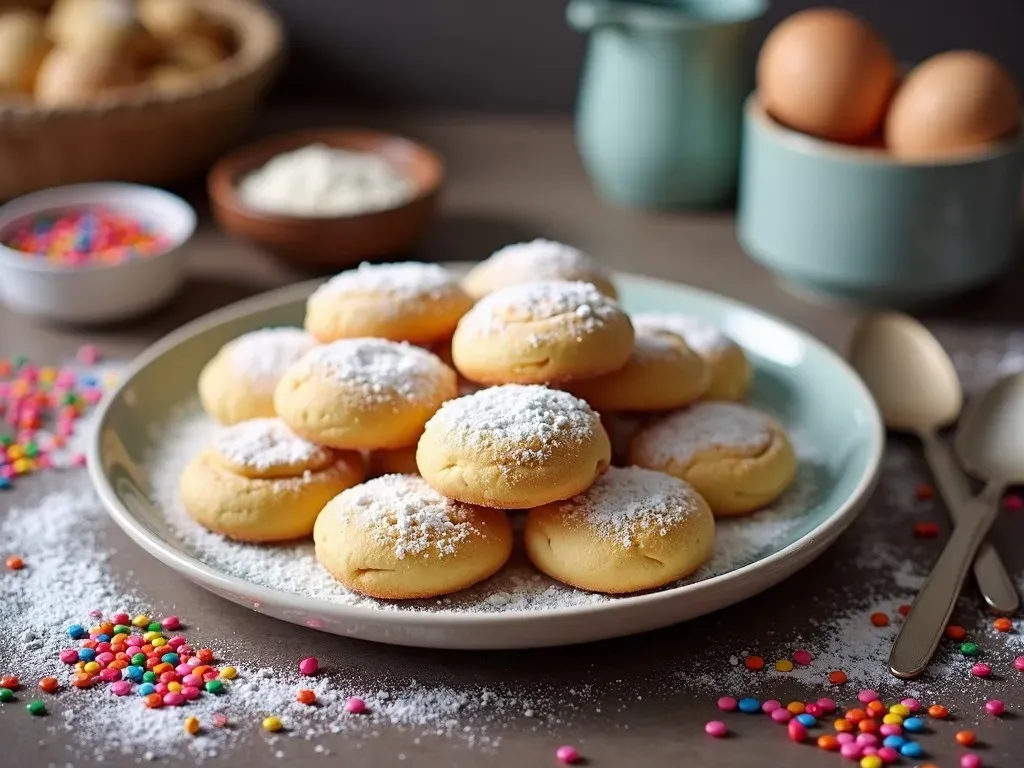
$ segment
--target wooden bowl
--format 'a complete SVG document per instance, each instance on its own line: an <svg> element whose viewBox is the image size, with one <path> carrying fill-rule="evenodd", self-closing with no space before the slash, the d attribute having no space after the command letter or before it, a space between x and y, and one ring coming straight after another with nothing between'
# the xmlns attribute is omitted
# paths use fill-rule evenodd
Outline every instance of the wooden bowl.
<svg viewBox="0 0 1024 768"><path fill-rule="evenodd" d="M214 217L225 231L269 250L286 260L306 266L323 267L349 266L364 260L392 256L404 250L424 232L433 216L444 174L443 163L432 149L396 135L364 130L324 129L302 131L276 136L239 149L216 163L208 177L208 189ZM414 198L399 207L356 215L329 217L301 217L263 212L245 206L237 194L237 184L241 177L263 165L274 156L315 143L356 151L378 153L413 180L416 188Z"/></svg>

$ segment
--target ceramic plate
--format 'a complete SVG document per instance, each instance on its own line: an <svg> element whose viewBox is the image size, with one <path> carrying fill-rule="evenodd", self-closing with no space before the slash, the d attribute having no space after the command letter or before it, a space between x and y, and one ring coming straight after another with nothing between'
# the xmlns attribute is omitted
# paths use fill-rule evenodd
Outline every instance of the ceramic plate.
<svg viewBox="0 0 1024 768"><path fill-rule="evenodd" d="M777 416L791 432L802 464L796 485L772 509L718 524L716 558L691 579L656 592L614 599L580 592L538 576L518 552L507 572L464 593L440 600L390 604L357 597L334 583L316 566L309 543L270 548L230 543L199 529L175 509L174 489L179 468L158 457L175 438L167 436L196 421L195 388L199 370L223 343L244 332L273 325L302 324L305 299L317 283L300 284L245 300L182 327L143 353L102 407L90 459L90 474L113 519L149 553L206 589L258 612L332 633L393 644L460 649L506 649L571 644L648 631L720 609L759 593L799 570L824 551L853 520L874 487L885 438L878 411L864 385L841 358L808 335L746 306L689 287L621 274L615 278L627 311L682 311L714 322L745 347L755 371L751 402Z"/></svg>

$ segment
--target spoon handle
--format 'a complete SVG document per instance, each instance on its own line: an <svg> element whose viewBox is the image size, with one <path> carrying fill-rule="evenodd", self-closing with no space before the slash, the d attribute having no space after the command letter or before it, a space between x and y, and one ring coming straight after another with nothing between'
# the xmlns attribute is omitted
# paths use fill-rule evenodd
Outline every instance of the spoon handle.
<svg viewBox="0 0 1024 768"><path fill-rule="evenodd" d="M1001 482L991 481L981 493L965 505L963 521L956 525L950 538L927 580L916 598L892 648L889 663L891 674L901 678L913 678L922 673L932 658L945 629L975 554L998 514L1000 497L1004 486Z"/></svg>
<svg viewBox="0 0 1024 768"><path fill-rule="evenodd" d="M922 431L919 435L923 445L924 453L937 487L953 522L958 525L963 521L965 508L970 498L970 487L966 476L954 458L951 448L932 431ZM973 572L980 591L987 604L995 611L1007 614L1014 614L1019 606L1019 595L995 547L988 541L983 541L974 560Z"/></svg>

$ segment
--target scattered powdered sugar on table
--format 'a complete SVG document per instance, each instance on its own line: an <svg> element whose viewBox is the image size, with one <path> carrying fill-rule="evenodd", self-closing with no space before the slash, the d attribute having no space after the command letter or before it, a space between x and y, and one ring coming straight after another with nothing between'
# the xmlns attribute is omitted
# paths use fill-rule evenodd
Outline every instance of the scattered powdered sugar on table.
<svg viewBox="0 0 1024 768"><path fill-rule="evenodd" d="M608 279L606 271L592 256L577 248L563 243L541 238L530 241L511 244L500 248L481 264L483 268L500 276L505 286L526 281L579 280L586 281L588 277L599 276Z"/></svg>
<svg viewBox="0 0 1024 768"><path fill-rule="evenodd" d="M234 370L244 375L250 384L272 392L274 387L286 370L290 366L315 346L315 339L304 330L292 327L271 327L243 334L225 345L224 352Z"/></svg>
<svg viewBox="0 0 1024 768"><path fill-rule="evenodd" d="M402 262L375 264L363 262L356 268L342 272L321 285L310 297L310 302L324 298L337 299L346 295L383 294L395 301L415 299L422 296L437 297L457 290L457 282L453 274L440 265L417 262Z"/></svg>
<svg viewBox="0 0 1024 768"><path fill-rule="evenodd" d="M647 460L660 464L686 465L700 452L713 448L722 448L748 452L766 448L771 439L768 419L765 414L747 405L727 402L700 402L687 409L675 413L648 424L636 439L637 448Z"/></svg>
<svg viewBox="0 0 1024 768"><path fill-rule="evenodd" d="M707 354L721 350L733 344L727 335L714 325L699 318L678 313L651 313L630 314L630 318L638 334L642 333L649 334L665 331L681 336L692 349L701 354Z"/></svg>
<svg viewBox="0 0 1024 768"><path fill-rule="evenodd" d="M605 322L622 311L616 302L599 292L593 284L577 281L546 281L509 286L484 297L460 320L459 327L461 332L483 337L502 335L510 325L521 323L538 323L549 330L539 330L536 335L538 343L546 334L564 333L564 329L545 322L560 317L571 318L576 333L591 333L603 326Z"/></svg>
<svg viewBox="0 0 1024 768"><path fill-rule="evenodd" d="M214 448L221 457L234 467L247 468L264 471L276 468L291 467L301 468L305 465L322 466L330 461L331 455L328 450L296 435L278 418L257 418L219 429L213 441Z"/></svg>

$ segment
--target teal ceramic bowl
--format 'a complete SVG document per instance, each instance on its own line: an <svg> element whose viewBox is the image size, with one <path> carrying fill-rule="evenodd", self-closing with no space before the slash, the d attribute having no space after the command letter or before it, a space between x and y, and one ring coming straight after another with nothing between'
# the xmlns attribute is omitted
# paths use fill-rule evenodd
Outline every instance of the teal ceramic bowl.
<svg viewBox="0 0 1024 768"><path fill-rule="evenodd" d="M518 549L508 566L490 580L448 598L440 610L436 601L356 602L315 563L311 541L266 548L225 542L197 528L160 488L175 487L182 467L152 458L167 447L167 428L178 429L196 414L201 428L207 423L196 411L195 381L203 365L228 339L264 326L302 323L306 298L317 284L300 284L240 302L182 327L143 353L101 407L89 460L91 479L115 521L147 552L204 588L252 610L330 633L394 644L459 649L510 649L579 643L647 631L711 612L755 595L798 571L830 546L866 503L878 474L885 436L878 411L864 384L839 356L805 333L736 302L684 286L620 274L614 278L625 308L634 311L684 311L719 325L745 348L755 371L751 401L776 416L791 432L801 461L797 481L775 508L717 523L716 556L695 575L659 591L617 598L589 596L540 578ZM496 610L487 598L526 582L573 598L558 608L543 600L518 610ZM173 450L183 466L193 452ZM286 585L272 575L288 573Z"/></svg>
<svg viewBox="0 0 1024 768"><path fill-rule="evenodd" d="M1005 270L1015 256L1024 154L1024 143L1020 136L969 156L944 162L914 163L898 161L880 150L856 148L821 141L783 127L767 115L753 95L746 103L738 210L738 237L749 256L774 272L787 288L861 304L905 307L949 297L990 282Z"/></svg>

